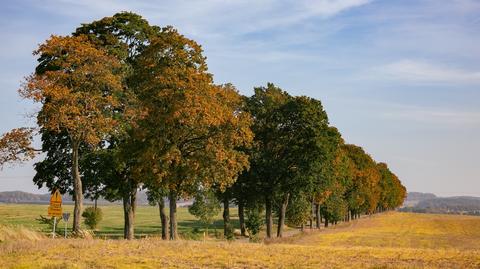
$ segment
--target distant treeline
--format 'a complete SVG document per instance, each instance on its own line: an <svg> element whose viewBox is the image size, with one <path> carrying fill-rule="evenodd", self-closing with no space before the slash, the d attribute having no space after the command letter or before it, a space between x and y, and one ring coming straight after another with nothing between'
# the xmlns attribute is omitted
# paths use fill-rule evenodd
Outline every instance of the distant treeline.
<svg viewBox="0 0 480 269"><path fill-rule="evenodd" d="M345 143L339 131L331 125L321 101L305 96L293 96L271 83L255 88L252 96L241 96L232 84L215 85L213 75L207 72L206 60L200 45L182 35L175 28L152 26L138 14L123 12L80 26L69 36L52 36L35 51L39 62L33 74L27 78L20 91L21 96L41 104L37 117L38 128L18 128L4 135L0 141L0 164L31 159L37 151L29 142L36 131L41 135L43 160L35 164L36 175L33 180L37 186L72 194L75 201L73 230L78 233L84 197L95 200L101 197L110 201L122 200L125 217L125 238L134 239L134 221L139 189L146 189L150 204L158 204L162 221L162 237L167 238L167 225L170 239L177 239L176 207L178 199L196 197L193 212L200 218L206 218L219 202L223 205L224 235L231 239L233 228L230 222L229 204L238 204L241 234L248 228L253 236L265 224L267 237L272 237L274 216L277 220L277 236L282 237L284 223L301 226L309 220L319 226L321 218L327 224L400 207L406 195L405 187L385 163L378 163L359 146ZM165 213L165 197L169 202L169 218Z"/></svg>

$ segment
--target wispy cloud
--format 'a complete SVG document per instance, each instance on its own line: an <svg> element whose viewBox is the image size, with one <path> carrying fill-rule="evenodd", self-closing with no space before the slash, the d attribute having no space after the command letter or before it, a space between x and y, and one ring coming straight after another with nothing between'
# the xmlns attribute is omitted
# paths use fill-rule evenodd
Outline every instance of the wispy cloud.
<svg viewBox="0 0 480 269"><path fill-rule="evenodd" d="M460 126L473 126L480 127L480 111L470 111L457 109L457 110L452 109L438 108L430 107L432 108L407 105L391 104L384 104L385 108L383 112L379 115L390 120L400 121L420 122L424 124L432 124L437 125L439 124L448 127L453 125Z"/></svg>
<svg viewBox="0 0 480 269"><path fill-rule="evenodd" d="M373 69L372 71L383 78L409 82L432 83L451 83L474 84L480 84L480 71L463 69L447 65L423 61L406 59L398 61L379 67Z"/></svg>
<svg viewBox="0 0 480 269"><path fill-rule="evenodd" d="M289 0L285 1L265 0L232 0L228 1L218 0L190 1L183 0L177 1L170 0L166 1L148 1L144 0L125 2L108 0L104 1L88 0L83 1L63 0L47 0L40 2L32 2L36 7L62 16L78 18L112 14L124 10L138 12L153 20L165 23L185 26L185 30L194 34L205 34L209 31L233 27L241 33L247 33L270 29L275 27L292 25L313 17L321 17L326 18L334 16L349 9L367 4L374 0Z"/></svg>

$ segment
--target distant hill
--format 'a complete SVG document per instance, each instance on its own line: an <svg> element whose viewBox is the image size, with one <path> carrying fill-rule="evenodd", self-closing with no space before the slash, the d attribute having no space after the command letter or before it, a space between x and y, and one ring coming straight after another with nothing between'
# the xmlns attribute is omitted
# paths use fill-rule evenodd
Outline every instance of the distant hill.
<svg viewBox="0 0 480 269"><path fill-rule="evenodd" d="M433 194L429 193L425 193L411 192L413 193L408 193L407 198L401 211L425 213L462 214L475 215L480 215L480 197L459 196L455 197L438 197Z"/></svg>
<svg viewBox="0 0 480 269"><path fill-rule="evenodd" d="M0 203L6 203L29 204L49 204L50 200L50 194L34 194L21 191L8 191L4 192L0 192ZM144 205L148 204L147 196L146 196L145 192L139 192L137 197L137 201L139 205ZM62 199L64 204L74 204L71 196L67 194L63 194ZM115 202L113 203L103 199L99 199L97 204L116 204L120 202ZM83 201L87 204L93 204L93 201L89 200L88 198Z"/></svg>
<svg viewBox="0 0 480 269"><path fill-rule="evenodd" d="M4 192L0 192L0 203L5 203L28 204L49 204L50 200L50 194L34 194L26 192L20 191L6 191ZM139 191L137 195L137 205L148 205L148 201L147 196L145 191ZM64 204L73 204L72 196L65 194L61 197ZM117 201L112 203L104 199L100 199L96 202L100 205L117 204L121 204L121 201ZM180 207L188 206L192 204L193 200L181 200L176 203ZM90 199L85 199L84 202L86 204L94 204Z"/></svg>
<svg viewBox="0 0 480 269"><path fill-rule="evenodd" d="M437 196L435 194L431 193L413 192L408 192L407 196L406 201L411 202L419 202L424 200L437 198Z"/></svg>
<svg viewBox="0 0 480 269"><path fill-rule="evenodd" d="M36 203L40 204L45 203L49 203L50 198L50 194L35 194L19 191L8 191L4 192L0 192L0 202L3 203Z"/></svg>

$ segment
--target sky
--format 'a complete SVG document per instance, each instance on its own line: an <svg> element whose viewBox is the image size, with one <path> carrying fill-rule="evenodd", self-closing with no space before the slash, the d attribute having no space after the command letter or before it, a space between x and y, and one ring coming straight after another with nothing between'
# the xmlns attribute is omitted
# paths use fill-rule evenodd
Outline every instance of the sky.
<svg viewBox="0 0 480 269"><path fill-rule="evenodd" d="M80 25L123 11L132 11L141 15L154 25L172 25L185 35L201 44L211 73L216 83L232 82L242 94L251 95L254 87L272 82L293 95L305 95L321 100L329 116L330 123L339 129L347 143L361 145L377 162L386 162L392 171L397 174L409 191L431 192L441 196L471 195L480 197L480 47L480 1L472 0L204 0L129 1L96 0L1 0L0 8L0 134L20 126L35 126L32 116L37 109L33 104L19 97L17 91L25 77L33 72L37 62L31 52L51 35L68 35ZM34 173L33 162L5 168L0 172L0 191L19 190L45 194L46 189L38 189L31 183Z"/></svg>

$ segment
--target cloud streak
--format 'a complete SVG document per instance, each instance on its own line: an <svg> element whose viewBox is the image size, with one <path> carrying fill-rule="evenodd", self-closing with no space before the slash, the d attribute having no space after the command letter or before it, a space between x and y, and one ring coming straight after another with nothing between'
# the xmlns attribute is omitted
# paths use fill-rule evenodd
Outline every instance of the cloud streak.
<svg viewBox="0 0 480 269"><path fill-rule="evenodd" d="M480 84L480 71L470 70L457 68L447 65L423 61L406 59L388 64L374 69L373 71L378 74L382 75L382 78L390 79L408 82L431 83L450 83L473 84Z"/></svg>
<svg viewBox="0 0 480 269"><path fill-rule="evenodd" d="M382 117L392 120L399 121L397 120L409 121L413 121L431 124L440 124L444 126L460 125L465 126L473 126L480 127L480 112L462 111L447 110L437 109L432 109L416 107L405 107L401 109L387 111L382 114Z"/></svg>

